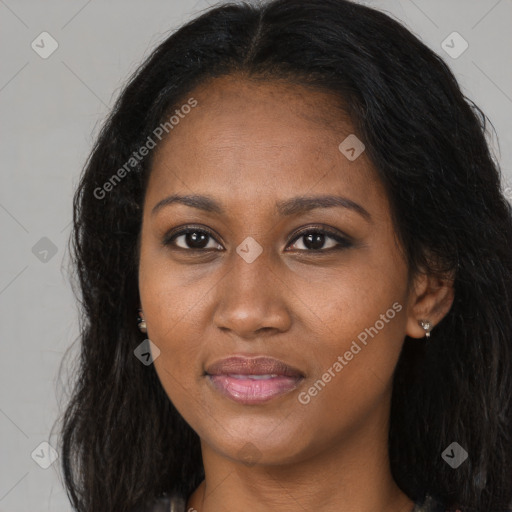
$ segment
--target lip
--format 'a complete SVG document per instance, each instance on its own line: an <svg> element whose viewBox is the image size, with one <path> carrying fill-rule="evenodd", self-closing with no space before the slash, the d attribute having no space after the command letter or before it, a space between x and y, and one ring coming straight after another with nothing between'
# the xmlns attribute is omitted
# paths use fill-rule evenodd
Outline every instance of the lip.
<svg viewBox="0 0 512 512"><path fill-rule="evenodd" d="M219 360L206 368L206 373L210 375L227 375L231 374L248 375L259 375L274 374L286 377L305 377L304 373L298 369L280 360L271 357L261 356L254 357L233 356Z"/></svg>
<svg viewBox="0 0 512 512"><path fill-rule="evenodd" d="M278 359L262 356L249 358L238 356L234 356L217 361L206 368L206 376L217 392L239 403L246 404L256 404L265 402L289 392L296 388L305 376L302 371Z"/></svg>

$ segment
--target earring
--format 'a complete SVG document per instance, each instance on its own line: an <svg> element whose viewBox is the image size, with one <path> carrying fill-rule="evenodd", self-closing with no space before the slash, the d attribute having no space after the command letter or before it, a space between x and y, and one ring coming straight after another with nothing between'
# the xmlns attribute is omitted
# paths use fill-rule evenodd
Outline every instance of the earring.
<svg viewBox="0 0 512 512"><path fill-rule="evenodd" d="M419 320L418 322L421 327L425 330L425 336L427 339L430 338L430 332L432 328L433 327L431 322L427 320Z"/></svg>
<svg viewBox="0 0 512 512"><path fill-rule="evenodd" d="M146 321L143 319L142 314L142 309L138 309L137 323L138 325L139 330L143 333L147 333L147 328Z"/></svg>

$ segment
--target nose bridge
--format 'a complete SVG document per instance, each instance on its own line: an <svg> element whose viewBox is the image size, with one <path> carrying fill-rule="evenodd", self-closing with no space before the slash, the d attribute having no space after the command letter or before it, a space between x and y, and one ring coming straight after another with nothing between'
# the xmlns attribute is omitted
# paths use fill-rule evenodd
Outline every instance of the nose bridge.
<svg viewBox="0 0 512 512"><path fill-rule="evenodd" d="M219 328L227 328L241 335L248 335L252 332L265 327L271 327L279 329L286 328L288 317L281 293L278 279L276 279L276 270L272 269L272 257L269 250L260 246L264 250L257 254L259 250L254 243L246 239L231 255L230 268L222 281L218 290L217 305L214 317L214 321Z"/></svg>
<svg viewBox="0 0 512 512"><path fill-rule="evenodd" d="M257 291L269 279L274 275L271 271L271 258L270 249L262 246L252 238L248 237L240 244L232 255L231 268L230 275L231 273L232 286L242 293L252 293Z"/></svg>
<svg viewBox="0 0 512 512"><path fill-rule="evenodd" d="M226 284L226 288L224 296L237 303L245 302L253 308L258 307L272 299L272 294L275 294L275 283L273 283L273 278L274 274L271 270L271 266L269 250L259 245L259 243L257 248L254 243L249 240L243 242L238 246L236 251L231 255L230 270L225 278Z"/></svg>

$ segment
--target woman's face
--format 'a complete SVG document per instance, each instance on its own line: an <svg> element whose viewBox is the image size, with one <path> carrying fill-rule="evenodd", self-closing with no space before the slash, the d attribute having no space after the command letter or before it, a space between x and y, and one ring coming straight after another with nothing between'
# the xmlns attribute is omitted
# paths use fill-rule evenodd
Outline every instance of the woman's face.
<svg viewBox="0 0 512 512"><path fill-rule="evenodd" d="M283 83L257 83L224 76L198 88L190 94L198 103L193 109L182 109L180 119L155 155L144 204L139 276L141 303L150 339L161 351L153 363L163 387L177 409L210 449L228 458L262 463L295 462L344 443L358 434L385 430L389 408L392 376L406 332L411 300L407 285L408 270L395 238L387 197L367 156L352 138L339 147L353 132L348 120L342 121L334 99L326 94ZM293 368L287 375L282 367L241 365L212 369L212 364L233 356L274 358ZM171 196L196 196L195 204L176 200L160 203Z"/></svg>

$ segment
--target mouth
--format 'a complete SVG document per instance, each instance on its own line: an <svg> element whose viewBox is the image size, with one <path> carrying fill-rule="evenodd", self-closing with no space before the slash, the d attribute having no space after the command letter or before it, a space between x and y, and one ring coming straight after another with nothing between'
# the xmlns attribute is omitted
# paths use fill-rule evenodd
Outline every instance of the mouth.
<svg viewBox="0 0 512 512"><path fill-rule="evenodd" d="M263 403L296 389L305 376L303 372L294 367L274 358L264 357L251 358L236 356L221 360L207 367L205 375L215 391L236 402L248 405Z"/></svg>

